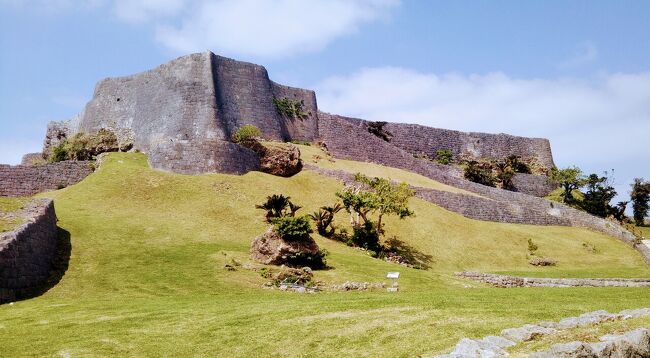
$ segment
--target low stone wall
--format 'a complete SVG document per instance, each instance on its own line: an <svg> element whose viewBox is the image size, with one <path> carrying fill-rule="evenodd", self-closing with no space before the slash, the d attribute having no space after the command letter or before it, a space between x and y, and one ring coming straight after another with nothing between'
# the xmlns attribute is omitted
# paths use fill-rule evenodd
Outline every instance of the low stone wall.
<svg viewBox="0 0 650 358"><path fill-rule="evenodd" d="M25 218L27 222L19 226L12 231L0 234L0 304L30 297L40 292L50 275L52 265L59 248L57 233L56 218L53 202L49 199L37 199L26 206L19 214Z"/></svg>
<svg viewBox="0 0 650 358"><path fill-rule="evenodd" d="M489 284L494 286L503 288L522 287L650 287L650 279L633 279L611 278L542 278L520 277L474 272L457 272L456 275L462 277Z"/></svg>
<svg viewBox="0 0 650 358"><path fill-rule="evenodd" d="M0 164L0 196L30 196L40 192L51 190L55 190L75 184L82 180L94 171L93 162L77 161L66 161L34 166L28 165L21 165L13 166Z"/></svg>

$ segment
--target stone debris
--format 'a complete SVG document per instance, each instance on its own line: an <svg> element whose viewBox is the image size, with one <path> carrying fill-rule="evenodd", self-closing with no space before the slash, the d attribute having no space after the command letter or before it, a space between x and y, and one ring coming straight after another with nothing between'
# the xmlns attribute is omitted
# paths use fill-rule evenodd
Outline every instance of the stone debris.
<svg viewBox="0 0 650 358"><path fill-rule="evenodd" d="M598 324L604 322L650 316L650 308L624 310L618 313L612 313L602 310L585 313L579 316L566 318L557 323L546 321L535 324L527 324L520 327L503 329L500 336L490 336L479 339L462 338L450 354L435 356L439 358L468 358L509 357L506 349L519 343L533 340L562 330ZM586 358L615 357L650 357L650 334L646 328L640 328L621 335L607 335L600 337L600 342L591 343L575 342L556 344L549 351L533 353L530 357L539 358L564 357Z"/></svg>
<svg viewBox="0 0 650 358"><path fill-rule="evenodd" d="M347 281L342 284L332 286L332 289L336 291L362 291L376 289L384 289L386 286L386 284L382 282L357 282Z"/></svg>

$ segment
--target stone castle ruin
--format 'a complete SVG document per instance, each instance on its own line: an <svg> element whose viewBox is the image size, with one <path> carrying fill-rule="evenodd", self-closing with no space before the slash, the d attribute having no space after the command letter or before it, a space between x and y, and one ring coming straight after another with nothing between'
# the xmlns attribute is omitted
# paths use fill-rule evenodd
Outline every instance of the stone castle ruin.
<svg viewBox="0 0 650 358"><path fill-rule="evenodd" d="M481 185L464 179L462 171L454 166L438 164L425 158L434 158L438 150L451 150L455 157L471 160L486 159L499 160L514 154L544 172L554 165L549 140L539 138L527 138L502 134L469 133L410 124L372 122L327 113L319 111L315 91L280 85L270 80L264 67L218 56L210 52L184 56L149 71L126 77L104 79L97 84L93 98L75 118L62 122L51 122L48 126L43 153L26 155L23 166L0 165L0 196L27 196L45 190L52 190L76 183L92 172L93 166L86 162L65 161L51 164L29 165L30 161L50 155L59 144L79 133L92 134L107 130L116 135L118 148L131 148L147 153L152 168L186 174L195 174L215 172L239 174L262 169L258 153L233 141L231 136L244 125L253 125L260 129L264 138L272 140L317 142L335 158L370 162L407 170L457 188L464 189L464 194L425 188L414 188L417 197L472 219L522 224L574 226L587 228L613 236L638 249L650 265L650 248L638 243L634 236L617 224L542 198L554 188L545 175L518 174L513 178L514 192ZM16 257L22 236L4 234L0 241L15 243L0 250L7 257ZM306 165L307 169L347 182L351 180L350 174ZM293 109L292 114L279 110L281 101ZM371 131L382 130L380 136ZM20 266L11 272L20 272Z"/></svg>
<svg viewBox="0 0 650 358"><path fill-rule="evenodd" d="M280 85L270 80L265 67L218 56L208 51L182 57L149 71L126 77L104 79L97 84L93 98L79 115L67 122L51 122L48 128L44 149L46 154L63 139L80 132L93 134L103 128L115 132L122 147L129 145L149 155L152 167L175 172L194 174L209 172L244 173L258 168L256 156L251 151L232 142L231 136L239 128L247 124L260 128L265 138L283 141L322 141L331 149L341 152L350 144L339 142L341 122L365 133L368 122L319 112L314 91ZM433 158L438 149L450 149L459 157L500 159L513 154L535 162L545 168L554 166L549 142L545 139L517 137L503 134L467 133L406 124L390 123L385 127L392 135L390 143L397 148L413 154L426 154ZM274 102L277 98L301 103L302 116L290 118L279 113ZM351 150L347 156L352 157L358 154Z"/></svg>

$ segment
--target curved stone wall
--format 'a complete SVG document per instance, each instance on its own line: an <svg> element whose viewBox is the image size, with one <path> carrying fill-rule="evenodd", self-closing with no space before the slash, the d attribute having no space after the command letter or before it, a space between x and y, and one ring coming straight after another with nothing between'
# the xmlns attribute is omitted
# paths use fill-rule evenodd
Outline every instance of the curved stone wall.
<svg viewBox="0 0 650 358"><path fill-rule="evenodd" d="M36 199L25 207L20 214L26 219L26 223L21 225L12 231L0 234L0 303L4 303L31 297L41 292L50 277L51 269L59 248L59 243L56 224L57 220L52 200L46 199Z"/></svg>
<svg viewBox="0 0 650 358"><path fill-rule="evenodd" d="M92 162L80 161L66 161L41 165L21 165L13 166L0 164L0 196L30 196L40 192L60 189L77 183L92 173L94 169Z"/></svg>

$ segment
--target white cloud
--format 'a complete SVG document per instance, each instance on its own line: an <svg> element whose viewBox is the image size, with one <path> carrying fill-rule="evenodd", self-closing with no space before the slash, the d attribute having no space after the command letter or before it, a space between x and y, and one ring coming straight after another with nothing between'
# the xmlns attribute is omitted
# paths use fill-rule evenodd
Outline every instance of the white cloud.
<svg viewBox="0 0 650 358"><path fill-rule="evenodd" d="M312 0L308 1L296 0L227 0L209 1L198 1L187 7L187 12L178 18L178 24L161 21L157 23L156 37L159 42L173 50L182 53L201 51L208 49L234 56L282 57L320 50L337 38L357 31L360 25L378 19L398 4L398 0Z"/></svg>
<svg viewBox="0 0 650 358"><path fill-rule="evenodd" d="M336 39L356 32L364 24L386 18L390 11L400 5L401 0L188 0L0 0L0 4L23 10L54 12L101 8L110 12L118 19L126 23L143 25L151 28L157 41L171 50L180 54L209 50L234 57L279 58L321 50Z"/></svg>
<svg viewBox="0 0 650 358"><path fill-rule="evenodd" d="M628 186L634 176L650 177L650 148L648 143L650 132L650 72L631 74L616 74L602 75L590 80L562 78L548 80L511 78L502 73L492 73L484 75L436 74L418 72L403 68L384 67L363 69L349 76L333 77L325 80L316 86L320 108L328 112L375 120L415 123L436 127L470 131L499 132L527 136L550 138L556 163L560 166L576 164L593 173L615 168L619 193L627 194Z"/></svg>

